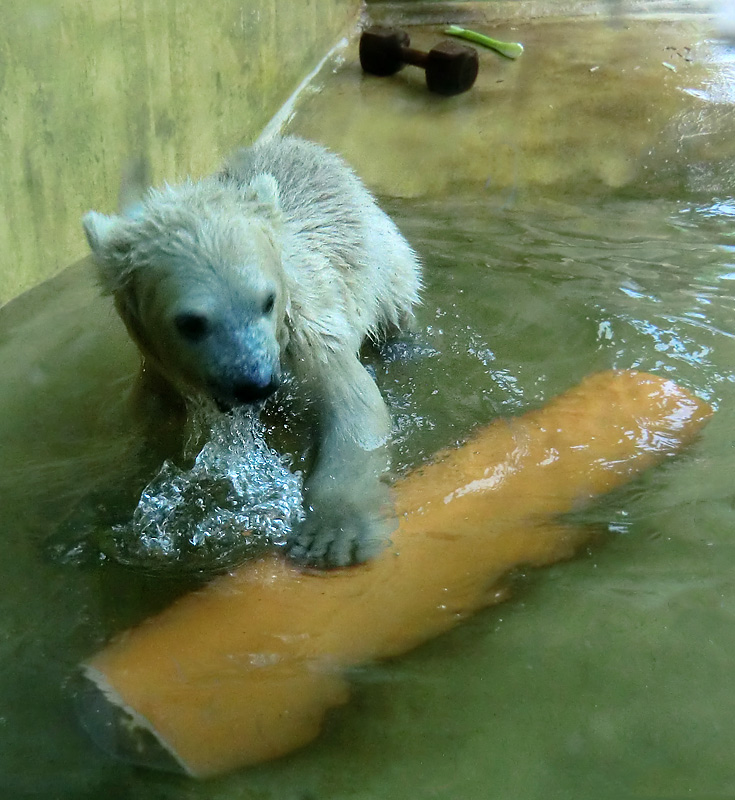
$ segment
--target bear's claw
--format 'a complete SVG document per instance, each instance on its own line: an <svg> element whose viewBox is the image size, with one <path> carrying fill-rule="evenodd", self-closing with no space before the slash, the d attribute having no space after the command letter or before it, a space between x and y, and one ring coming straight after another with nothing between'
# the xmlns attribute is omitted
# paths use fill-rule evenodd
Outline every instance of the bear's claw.
<svg viewBox="0 0 735 800"><path fill-rule="evenodd" d="M307 566L323 569L345 567L363 563L377 556L388 543L391 526L386 525L386 520L357 512L353 509L351 514L343 513L332 513L327 515L312 513L296 532L287 545L287 552L292 559Z"/></svg>

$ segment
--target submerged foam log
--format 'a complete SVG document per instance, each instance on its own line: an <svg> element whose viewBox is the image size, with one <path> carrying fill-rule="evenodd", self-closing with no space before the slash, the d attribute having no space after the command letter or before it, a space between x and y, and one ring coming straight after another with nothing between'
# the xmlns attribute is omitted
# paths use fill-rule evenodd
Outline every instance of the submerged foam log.
<svg viewBox="0 0 735 800"><path fill-rule="evenodd" d="M518 566L543 565L571 556L587 535L582 528L558 524L558 516L621 484L689 441L712 412L707 405L670 381L643 373L623 371L595 374L539 410L478 429L463 447L440 454L433 463L416 470L395 485L395 499L400 522L389 549L371 564L329 573L304 572L278 556L264 558L223 576L113 642L84 666L85 674L103 693L108 707L125 710L139 726L147 728L187 773L201 777L280 756L316 737L327 710L348 700L347 667L401 654L448 629L472 613L503 598L501 579Z"/></svg>

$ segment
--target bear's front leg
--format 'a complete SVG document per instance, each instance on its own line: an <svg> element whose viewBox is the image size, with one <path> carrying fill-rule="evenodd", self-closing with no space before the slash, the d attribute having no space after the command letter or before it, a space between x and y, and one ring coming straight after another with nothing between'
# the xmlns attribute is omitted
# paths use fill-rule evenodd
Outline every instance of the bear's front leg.
<svg viewBox="0 0 735 800"><path fill-rule="evenodd" d="M306 519L292 537L289 547L291 557L312 566L322 568L341 567L366 561L375 556L385 547L395 526L388 487L384 481L388 466L388 440L390 432L390 417L377 387L356 356L348 354L330 357L329 363L319 368L312 367L307 378L319 407L317 460L305 486Z"/></svg>

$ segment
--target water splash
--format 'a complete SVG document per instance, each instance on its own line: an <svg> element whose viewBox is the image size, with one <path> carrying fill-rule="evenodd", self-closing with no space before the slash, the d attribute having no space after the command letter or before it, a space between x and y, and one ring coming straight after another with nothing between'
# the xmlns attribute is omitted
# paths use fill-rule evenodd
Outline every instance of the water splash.
<svg viewBox="0 0 735 800"><path fill-rule="evenodd" d="M289 461L267 445L262 424L254 411L241 410L208 418L202 422L209 431L206 442L190 470L182 470L169 461L164 462L155 478L146 486L130 521L112 528L107 554L122 563L149 570L207 571L232 565L270 545L283 546L291 530L304 516L302 501L302 474L289 469Z"/></svg>

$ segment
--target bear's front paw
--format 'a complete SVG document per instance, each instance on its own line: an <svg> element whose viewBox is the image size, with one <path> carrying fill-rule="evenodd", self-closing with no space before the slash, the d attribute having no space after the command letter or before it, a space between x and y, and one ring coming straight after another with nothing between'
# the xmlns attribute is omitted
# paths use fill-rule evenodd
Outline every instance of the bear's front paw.
<svg viewBox="0 0 735 800"><path fill-rule="evenodd" d="M334 498L314 504L306 519L295 532L287 546L291 558L312 567L325 569L349 566L367 561L378 555L388 545L390 533L395 529L395 522L383 505L378 503L378 511L366 511L348 500Z"/></svg>

